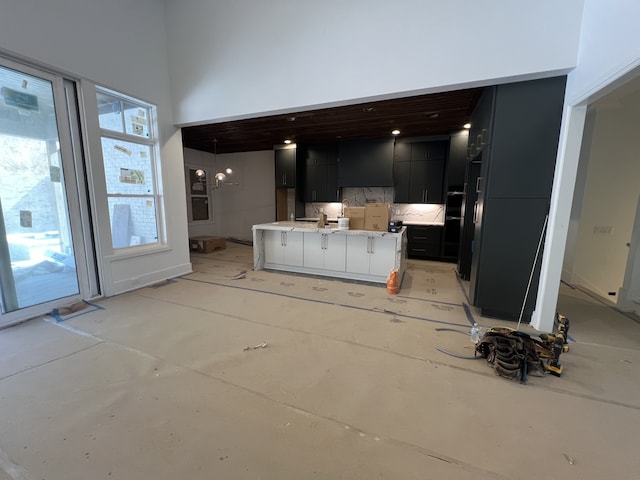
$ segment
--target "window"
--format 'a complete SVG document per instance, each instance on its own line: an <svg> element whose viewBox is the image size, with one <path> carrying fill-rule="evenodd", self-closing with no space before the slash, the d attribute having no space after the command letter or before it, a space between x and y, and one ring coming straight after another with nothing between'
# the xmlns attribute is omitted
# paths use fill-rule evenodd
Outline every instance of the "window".
<svg viewBox="0 0 640 480"><path fill-rule="evenodd" d="M189 218L191 222L210 221L209 196L210 188L207 188L207 179L209 172L203 169L188 168L187 175L189 182L188 196L190 200L189 209Z"/></svg>
<svg viewBox="0 0 640 480"><path fill-rule="evenodd" d="M99 90L97 94L98 110L111 228L113 249L117 249L159 243L162 223L160 215L161 207L161 199L158 193L157 162L156 153L157 139L154 133L152 121L155 116L155 107L151 105L104 90Z"/></svg>

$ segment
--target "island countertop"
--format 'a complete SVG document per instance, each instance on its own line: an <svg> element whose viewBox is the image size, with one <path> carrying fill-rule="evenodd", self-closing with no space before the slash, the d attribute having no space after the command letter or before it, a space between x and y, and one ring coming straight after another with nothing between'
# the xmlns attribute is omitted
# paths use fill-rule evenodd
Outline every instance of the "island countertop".
<svg viewBox="0 0 640 480"><path fill-rule="evenodd" d="M330 234L340 234L382 237L388 236L397 237L401 237L406 227L403 227L398 233L394 233L382 231L348 229L344 230L338 229L337 224L331 224L324 227L318 227L316 222L292 221L280 221L275 222L253 225L252 230L269 230L299 232L312 232Z"/></svg>

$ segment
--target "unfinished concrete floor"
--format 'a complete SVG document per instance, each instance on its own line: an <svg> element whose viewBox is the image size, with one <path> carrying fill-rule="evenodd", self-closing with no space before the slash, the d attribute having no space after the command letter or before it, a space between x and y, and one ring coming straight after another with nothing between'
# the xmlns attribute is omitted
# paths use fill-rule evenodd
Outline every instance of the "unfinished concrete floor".
<svg viewBox="0 0 640 480"><path fill-rule="evenodd" d="M472 355L467 334L473 317L483 326L501 323L480 317L468 304L452 264L412 261L398 296L388 296L384 287L251 269L252 248L230 243L224 251L193 257L193 275L105 300L67 317L38 319L0 332L0 480L149 479L536 479L639 479L640 471L637 438L640 432L640 325L581 292L563 286L559 310L571 319L571 351L563 356L564 376L531 377L527 385L496 376L484 360L467 360L443 353L440 349L462 356Z"/></svg>

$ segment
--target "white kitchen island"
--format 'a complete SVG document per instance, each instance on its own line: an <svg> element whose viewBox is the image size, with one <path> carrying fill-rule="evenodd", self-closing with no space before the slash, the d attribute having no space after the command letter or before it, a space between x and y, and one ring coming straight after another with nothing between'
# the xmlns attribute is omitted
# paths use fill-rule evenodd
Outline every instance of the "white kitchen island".
<svg viewBox="0 0 640 480"><path fill-rule="evenodd" d="M381 283L386 283L391 269L398 269L400 283L405 272L407 235L405 226L397 233L360 230L338 230L336 224L329 228L317 228L316 223L304 222L288 222L284 221L253 225L254 270L269 269Z"/></svg>

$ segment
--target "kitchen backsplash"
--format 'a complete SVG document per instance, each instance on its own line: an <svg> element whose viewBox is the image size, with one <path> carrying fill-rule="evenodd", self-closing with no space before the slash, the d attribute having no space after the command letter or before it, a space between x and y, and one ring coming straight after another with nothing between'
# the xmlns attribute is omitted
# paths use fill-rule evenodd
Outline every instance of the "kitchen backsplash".
<svg viewBox="0 0 640 480"><path fill-rule="evenodd" d="M321 207L330 219L341 217L343 207L364 206L368 203L388 203L392 205L392 220L401 220L406 223L444 224L445 212L445 206L441 204L393 204L393 187L372 187L350 188L344 187L342 191L343 203L325 203L317 202L305 204L305 216L309 218L317 218Z"/></svg>

